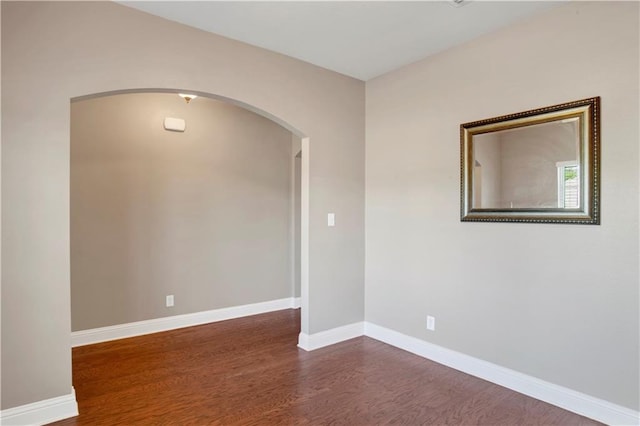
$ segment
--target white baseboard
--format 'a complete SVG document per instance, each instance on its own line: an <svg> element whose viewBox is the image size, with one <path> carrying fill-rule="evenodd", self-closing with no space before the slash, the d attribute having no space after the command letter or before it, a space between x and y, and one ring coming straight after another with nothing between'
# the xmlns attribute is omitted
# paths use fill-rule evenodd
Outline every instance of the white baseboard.
<svg viewBox="0 0 640 426"><path fill-rule="evenodd" d="M364 335L439 363L551 404L610 425L640 425L640 413L636 411L494 364L367 322L359 322L313 334L300 333L298 345L303 350L310 351ZM300 298L287 298L272 301L157 319L76 332L72 333L72 346L79 346L213 322L285 309L300 307ZM40 417L33 421L23 421L21 416L28 416L30 412L50 411L56 416L56 406L65 415L48 421L52 421L77 415L77 406L74 394L2 411L0 425L42 424Z"/></svg>
<svg viewBox="0 0 640 426"><path fill-rule="evenodd" d="M293 301L292 309L297 309L301 307L301 297L296 297L292 299Z"/></svg>
<svg viewBox="0 0 640 426"><path fill-rule="evenodd" d="M173 316L93 329L71 332L72 347L75 347L148 334L220 321L286 309L295 308L296 304L295 298L285 298L276 300L194 313Z"/></svg>
<svg viewBox="0 0 640 426"><path fill-rule="evenodd" d="M357 337L362 336L364 332L364 322L359 322L309 335L304 333L300 333L299 338L298 347L307 351L311 351L317 349L337 343Z"/></svg>
<svg viewBox="0 0 640 426"><path fill-rule="evenodd" d="M42 425L61 420L78 415L78 407L75 395L75 391L72 387L71 393L67 395L52 398L0 411L0 425L9 426L38 425Z"/></svg>
<svg viewBox="0 0 640 426"><path fill-rule="evenodd" d="M640 413L636 411L557 385L451 350L371 323L365 322L363 333L367 336L455 369L483 379L545 402L604 423L612 425L640 425Z"/></svg>

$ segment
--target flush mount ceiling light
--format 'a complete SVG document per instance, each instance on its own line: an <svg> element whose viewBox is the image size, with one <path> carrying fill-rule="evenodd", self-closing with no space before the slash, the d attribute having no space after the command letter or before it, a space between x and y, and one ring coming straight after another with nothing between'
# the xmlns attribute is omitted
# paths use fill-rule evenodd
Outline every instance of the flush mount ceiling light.
<svg viewBox="0 0 640 426"><path fill-rule="evenodd" d="M198 97L197 95L191 94L179 93L179 96L186 100L187 105L191 100L192 100Z"/></svg>
<svg viewBox="0 0 640 426"><path fill-rule="evenodd" d="M164 120L163 126L165 130L169 131L180 132L184 132L186 127L186 125L185 120L180 118L166 117Z"/></svg>

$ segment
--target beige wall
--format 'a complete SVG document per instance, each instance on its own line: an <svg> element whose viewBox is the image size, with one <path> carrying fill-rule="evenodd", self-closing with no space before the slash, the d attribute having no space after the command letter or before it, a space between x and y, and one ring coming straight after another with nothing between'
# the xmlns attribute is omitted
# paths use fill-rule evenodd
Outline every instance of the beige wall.
<svg viewBox="0 0 640 426"><path fill-rule="evenodd" d="M167 316L292 297L290 272L293 246L289 234L294 221L290 209L292 136L289 131L267 119L244 109L211 99L201 97L188 104L174 93L141 93L110 96L72 102L71 107L71 284L72 331L82 330ZM186 119L187 130L183 133L165 131L163 125L164 116ZM164 307L167 294L175 295L175 307Z"/></svg>
<svg viewBox="0 0 640 426"><path fill-rule="evenodd" d="M364 83L303 62L148 15L111 2L2 2L2 231L2 410L71 392L69 187L70 169L70 99L94 93L143 88L195 90L237 100L265 112L310 139L309 292L308 323L303 322L303 332L312 333L364 320ZM340 226L329 230L326 226L326 212L335 211Z"/></svg>
<svg viewBox="0 0 640 426"><path fill-rule="evenodd" d="M2 164L2 146L1 142L2 138L2 102L0 101L0 194L1 196L2 180L1 166ZM0 301L2 300L2 252L2 244L0 240ZM0 238L2 234L2 198L0 195ZM0 47L2 44L2 9L0 6ZM0 335L0 375L1 377L2 354L2 340ZM2 330L2 305L0 302L0 331ZM0 402L2 399L2 387L0 384ZM2 99L1 92L2 94L2 85L0 82L0 100ZM2 59L0 54L0 71L2 68Z"/></svg>
<svg viewBox="0 0 640 426"><path fill-rule="evenodd" d="M366 213L366 320L638 411L639 405L639 300L638 251L639 87L639 3L572 2L546 13L367 82ZM599 95L602 99L602 226L459 222L459 124L471 121ZM426 314L436 316L436 332L426 331Z"/></svg>

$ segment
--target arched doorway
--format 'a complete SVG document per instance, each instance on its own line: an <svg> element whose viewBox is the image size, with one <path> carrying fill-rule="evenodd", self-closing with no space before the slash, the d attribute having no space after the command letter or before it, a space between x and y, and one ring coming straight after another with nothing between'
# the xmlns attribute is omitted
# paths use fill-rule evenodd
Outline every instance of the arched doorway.
<svg viewBox="0 0 640 426"><path fill-rule="evenodd" d="M186 287L188 280L203 281L203 274L207 274L206 267L201 272L201 276L193 272L208 262L203 259L195 259L202 251L197 249L183 256L180 249L175 247L184 239L185 233L191 233L191 237L198 237L202 243L207 237L203 224L200 228L205 236L197 235L198 225L184 220L177 224L175 217L184 217L184 213L180 216L181 205L190 204L189 208L193 208L193 204L211 198L225 198L216 200L226 206L238 200L237 194L243 190L239 185L236 189L228 181L225 188L217 193L196 194L192 199L186 199L181 195L185 189L184 182L175 182L185 177L167 176L165 172L172 166L166 161L159 165L144 166L145 170L139 170L140 164L102 164L103 175L98 177L104 190L113 192L113 180L110 176L117 176L119 172L133 178L129 181L120 182L120 187L125 189L129 196L124 209L135 210L135 212L113 212L112 218L106 217L101 225L95 226L89 235L74 236L74 221L81 221L83 217L95 216L109 209L114 209L117 202L111 202L91 189L84 188L84 192L74 192L73 186L82 187L91 181L92 174L83 173L83 166L74 167L74 157L83 158L93 155L89 151L74 149L73 138L78 131L72 122L72 144L71 155L72 159L71 180L72 189L71 194L72 234L71 242L72 250L72 327L73 331L104 328L120 324L128 324L128 335L142 334L172 327L165 322L165 328L155 328L146 323L144 328L131 327L131 323L160 317L198 313L215 309L251 305L257 300L247 299L246 303L233 298L234 291L241 293L242 289L235 288L211 306L199 304L204 297L198 297L185 304L189 291L183 288L169 288L167 282L180 283ZM94 103L94 112L98 116L91 124L93 133L90 139L99 139L102 133L112 133L110 137L123 138L120 127L128 127L132 121L139 121L140 117L136 117L144 104L132 100L133 95L146 97L154 106L151 113L155 117L147 117L142 121L154 119L153 129L157 132L153 143L142 143L142 147L132 148L140 158L150 156L154 157L161 156L170 157L182 154L172 147L187 143L184 138L189 132L181 134L160 129L162 116L193 114L187 125L191 132L203 132L203 126L198 126L198 121L206 121L202 115L193 115L197 109L202 109L207 102L217 108L217 113L226 114L227 123L234 120L229 117L242 116L237 120L246 120L240 125L245 131L249 127L258 126L257 131L262 135L271 132L279 133L277 129L272 131L267 129L283 128L290 132L291 138L297 140L298 146L291 156L292 163L297 151L302 153L300 180L300 243L299 247L300 291L301 321L303 325L307 321L308 291L308 184L308 165L309 139L302 136L298 130L267 113L238 101L197 91L187 91L202 98L188 103L174 95L185 91L172 89L143 89L139 90L126 90L102 93L79 97L72 99L72 119L74 115L74 106L89 103ZM226 239L218 245L227 249L234 244L234 252L220 250L216 253L221 259L209 272L221 270L236 262L235 272L247 270L246 265L241 265L241 253L254 250L238 242L246 240L246 236L238 235L243 229L229 230L229 220L242 221L241 215L246 213L250 216L260 212L260 207L273 210L273 205L263 206L259 202L249 205L241 205L233 212L227 212L226 218L221 218L218 214L217 223L226 219L227 227L223 224L208 235L210 241L220 238L222 232L227 232ZM92 248L104 249L104 244L96 244L96 240L107 241L113 237L113 225L122 219L126 225L121 233L144 233L144 229L155 227L161 230L161 235L155 235L151 238L145 237L136 241L129 241L129 246L116 248L109 253L104 251L93 258L94 263L88 262L79 266L81 256ZM101 281L114 283L122 278L126 291L120 290L117 296L106 301L105 297L114 295L114 288L103 289L101 296L99 290L87 288L81 291L74 287L75 280L85 281L92 278L96 280L95 286ZM77 206L82 205L82 196L92 195L94 203L98 205L97 211L83 211ZM231 158L242 154L237 153L218 164L211 164L207 170L216 170L229 167L231 160L238 160L238 164L245 162L242 158ZM111 146L111 148L123 150L129 149L143 138L134 134L129 141L121 141L120 148ZM100 117L108 111L118 111L121 122L111 122L110 117ZM183 292L175 295L175 306L160 306L160 301L164 302L164 294L173 299L175 292ZM164 186L159 190L147 174L151 174L164 180ZM74 303L74 299L90 300L93 295L93 308L90 303L81 308ZM199 215L207 215L206 211L216 214L223 210L210 205ZM259 124L248 126L246 119L250 115L258 117ZM94 161L102 155L110 155L97 147L97 152L93 152ZM182 170L183 175L189 176L199 172L188 165L189 170ZM111 279L113 271L127 269L124 274ZM94 340L86 339L86 334L80 333L85 336L84 343L101 340L99 334L94 334ZM167 152L158 152L157 145L167 144ZM96 278L96 271L102 267L107 274ZM135 257L143 266L137 265L132 267L130 262ZM201 163L206 154L199 153L194 156ZM223 281L231 276L231 272L213 281ZM140 200L140 194L150 195L146 191L151 192L150 199ZM260 232L264 234L271 227L268 223ZM114 262L121 267L109 267L114 261L113 257L120 257ZM251 225L251 217L246 217L245 225ZM83 312L90 314L92 319L83 318ZM268 302L273 298L265 294L263 299ZM104 103L105 99L113 100L109 106ZM191 185L187 191L193 191L194 182L190 181ZM195 182L203 188L208 186L202 182ZM265 177L253 176L264 183ZM127 216L133 214L139 215L133 220ZM238 284L252 279L239 279ZM226 198L216 195L225 192ZM168 103L160 99L173 99ZM233 143L222 150L229 150ZM206 318L216 319L215 314ZM83 338L75 341L82 344ZM229 110L234 111L235 115L230 115ZM170 259L179 258L175 263ZM96 260L105 264L97 265ZM100 307L100 299L105 306ZM111 337L115 331L110 329ZM203 321L201 314L198 321ZM148 131L150 124L146 122ZM234 129L226 129L232 133ZM256 156L264 157L264 153ZM161 200L153 199L161 196ZM262 251L263 256L268 252ZM156 269L161 271L149 272ZM211 293L210 298L216 296ZM150 298L153 302L145 300ZM99 100L101 104L95 104ZM258 244L265 242L260 240ZM266 139L261 142L267 143ZM91 240L92 244L86 242Z"/></svg>

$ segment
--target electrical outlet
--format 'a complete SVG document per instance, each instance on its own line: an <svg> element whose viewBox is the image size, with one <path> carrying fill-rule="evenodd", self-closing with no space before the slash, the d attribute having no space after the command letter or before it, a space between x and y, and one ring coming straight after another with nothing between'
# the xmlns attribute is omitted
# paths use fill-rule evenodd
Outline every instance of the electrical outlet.
<svg viewBox="0 0 640 426"><path fill-rule="evenodd" d="M434 331L435 331L435 317L431 316L427 316L427 330Z"/></svg>
<svg viewBox="0 0 640 426"><path fill-rule="evenodd" d="M174 295L167 295L166 298L166 307L173 307L174 305Z"/></svg>

